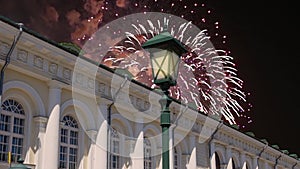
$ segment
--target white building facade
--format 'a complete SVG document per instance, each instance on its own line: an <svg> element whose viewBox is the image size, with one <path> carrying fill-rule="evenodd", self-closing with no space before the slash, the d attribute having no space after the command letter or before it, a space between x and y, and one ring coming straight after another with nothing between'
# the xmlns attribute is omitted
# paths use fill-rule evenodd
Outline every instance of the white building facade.
<svg viewBox="0 0 300 169"><path fill-rule="evenodd" d="M12 164L16 164L17 159L21 157L27 166L34 169L138 169L150 169L161 168L161 131L159 119L160 109L159 101L160 94L122 74L115 71L81 58L44 39L25 30L22 34L10 57L11 61L6 69L3 83L2 108L0 115L0 169L10 168L8 161L10 151ZM177 169L217 169L221 168L236 169L300 169L300 161L296 157L272 147L268 144L205 115L198 112L177 102L172 102L171 106L170 151L170 169ZM0 25L0 63L2 67L14 38L19 32L18 25L1 18Z"/></svg>

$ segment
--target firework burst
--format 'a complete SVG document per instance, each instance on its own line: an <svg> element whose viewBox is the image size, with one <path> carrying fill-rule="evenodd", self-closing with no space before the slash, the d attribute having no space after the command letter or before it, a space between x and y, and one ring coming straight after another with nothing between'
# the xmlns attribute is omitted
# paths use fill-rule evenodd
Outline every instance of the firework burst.
<svg viewBox="0 0 300 169"><path fill-rule="evenodd" d="M224 31L222 26L221 15L216 8L220 8L219 1L188 0L190 1L178 0L112 0L108 1L104 0L89 0L72 2L65 6L65 1L42 1L38 3L33 0L29 0L25 2L6 1L6 5L0 7L3 15L12 16L12 20L22 21L29 28L36 31L57 42L71 42L81 47L94 40L93 34L100 29L106 27L108 31L113 28L105 26L115 20L135 13L160 12L171 14L190 21L202 30L198 35L190 36L188 31L182 30L190 30L191 22L182 23L182 27L169 24L169 31L184 44L190 47L190 52L182 57L182 65L181 69L193 73L191 79L187 80L187 75L182 72L178 80L182 87L172 87L172 96L175 98L184 102L194 103L202 111L208 113L212 112L226 114L230 121L239 123L243 127L252 122L251 118L246 115L244 109L250 112L252 105L245 102L245 95L241 88L242 82L237 76L237 70L234 65L230 50L227 49L227 43L228 37ZM153 19L147 24L141 24L137 23L132 25L136 32L128 32L126 42L117 38L124 34L124 31L116 30L102 36L109 36L107 41L101 41L100 47L104 48L108 44L112 45L110 58L106 55L102 63L112 68L117 67L122 67L127 69L134 73L137 80L152 86L151 72L149 68L149 60L139 46L146 40L161 32L162 24L161 20L158 22ZM92 54L97 47L93 47L93 49L82 49L85 51L93 51L84 55L97 62L99 59L99 51L96 56ZM203 40L210 39L218 50L206 48ZM104 50L100 55L104 55L107 50ZM116 45L112 41L116 42L123 41ZM223 107L223 110L218 110L218 108ZM224 103L224 107L219 105ZM232 116L236 116L234 121Z"/></svg>
<svg viewBox="0 0 300 169"><path fill-rule="evenodd" d="M236 124L235 116L239 117L244 110L239 100L246 102L246 96L242 90L242 85L243 81L237 77L237 70L233 62L233 58L224 51L215 49L209 41L210 37L207 34L207 30L200 31L194 36L189 36L189 31L194 25L190 22L181 23L177 28L175 24L170 24L170 19L165 18L164 21L159 20L155 21L147 20L147 25L139 24L132 24L134 32L125 32L127 38L110 48L110 52L104 58L102 64L116 68L116 67L126 69L134 75L135 79L152 87L153 88L158 87L153 84L152 74L150 64L149 53L147 53L141 48L141 44L150 39L164 30L164 25L167 25L170 33L189 49L189 52L181 56L181 62L179 70L179 75L176 86L172 87L170 91L172 97L186 104L193 105L200 111L210 115L222 115L231 124Z"/></svg>

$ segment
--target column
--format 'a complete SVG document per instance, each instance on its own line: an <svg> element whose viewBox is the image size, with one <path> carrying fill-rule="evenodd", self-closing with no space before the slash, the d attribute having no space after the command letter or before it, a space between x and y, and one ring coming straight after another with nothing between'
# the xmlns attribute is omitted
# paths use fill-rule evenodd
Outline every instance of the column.
<svg viewBox="0 0 300 169"><path fill-rule="evenodd" d="M61 86L60 86L58 81L53 80L49 82L49 83L48 114L49 118L48 119L45 136L45 141L43 145L43 151L44 163L43 168L52 169L57 169L58 167L59 140L59 136L60 116L60 112L61 92Z"/></svg>
<svg viewBox="0 0 300 169"><path fill-rule="evenodd" d="M253 169L258 169L258 157L256 156L252 158L252 164L253 168L252 166Z"/></svg>
<svg viewBox="0 0 300 169"><path fill-rule="evenodd" d="M209 146L210 146L210 155L209 153L210 167L212 169L216 169L216 159L215 154L216 156L215 151L215 143L212 141L214 140L212 140Z"/></svg>
<svg viewBox="0 0 300 169"><path fill-rule="evenodd" d="M220 167L222 169L231 169L233 168L229 168L227 164L221 164Z"/></svg>
<svg viewBox="0 0 300 169"><path fill-rule="evenodd" d="M259 169L263 169L268 168L268 164L267 161L266 161L263 159L262 159L260 160L259 160L257 169L258 168Z"/></svg>
<svg viewBox="0 0 300 169"><path fill-rule="evenodd" d="M263 160L261 164L263 165L258 168L260 169L267 169L268 168L268 164L267 161Z"/></svg>
<svg viewBox="0 0 300 169"><path fill-rule="evenodd" d="M107 163L106 157L106 152L100 145L98 146L96 141L97 139L98 132L95 130L87 130L86 132L90 139L91 143L90 147L88 153L89 151L88 158L89 160L88 165L88 169L93 169L97 168L97 167L106 169L106 161ZM106 137L102 137L102 138L104 141ZM101 153L104 151L105 153ZM100 159L102 160L99 160Z"/></svg>
<svg viewBox="0 0 300 169"><path fill-rule="evenodd" d="M144 167L144 137L143 126L144 128L143 120L140 116L136 121L134 131L135 129L134 134L136 139L135 143L134 150L130 155L132 162L132 169L143 169ZM152 154L154 151L152 148L151 150ZM152 144L151 146L153 146ZM152 158L154 158L153 156Z"/></svg>
<svg viewBox="0 0 300 169"><path fill-rule="evenodd" d="M42 168L43 160L43 152L42 145L46 144L45 143L44 137L45 135L47 120L49 120L45 117L39 116L34 117L34 119L35 124L36 128L37 129L35 129L37 133L36 132L36 137L35 144L33 149L35 152L35 158L36 168Z"/></svg>
<svg viewBox="0 0 300 169"><path fill-rule="evenodd" d="M225 161L226 159L225 163L227 163L227 169L232 169L232 151L230 150L232 150L231 146L227 146L226 149L226 157Z"/></svg>
<svg viewBox="0 0 300 169"><path fill-rule="evenodd" d="M97 168L106 169L109 163L108 158L110 150L108 150L108 142L110 137L109 135L108 128L109 128L107 119L108 115L108 107L112 102L106 99L102 98L101 99L97 101L98 105L98 114L96 122L97 122L97 128L95 132L95 130L91 130L88 132L91 140L91 148L93 152L93 153L89 154L90 159L92 160L91 163L91 169Z"/></svg>
<svg viewBox="0 0 300 169"><path fill-rule="evenodd" d="M241 164L240 168L242 169L246 169L246 157L244 152L240 152L240 164Z"/></svg>
<svg viewBox="0 0 300 169"><path fill-rule="evenodd" d="M188 138L189 144L189 152L190 156L187 166L188 169L195 169L197 168L197 164L196 159L197 161L196 150L196 143L195 145L196 141L195 136L196 135L190 134Z"/></svg>
<svg viewBox="0 0 300 169"><path fill-rule="evenodd" d="M214 152L210 159L210 168L212 169L216 169L216 159L215 154Z"/></svg>

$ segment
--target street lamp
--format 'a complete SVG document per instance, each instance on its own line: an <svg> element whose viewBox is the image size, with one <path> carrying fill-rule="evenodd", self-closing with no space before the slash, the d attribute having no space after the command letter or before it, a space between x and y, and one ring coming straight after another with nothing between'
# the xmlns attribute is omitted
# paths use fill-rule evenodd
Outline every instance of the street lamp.
<svg viewBox="0 0 300 169"><path fill-rule="evenodd" d="M178 70L180 58L181 55L187 52L187 49L182 45L180 41L176 39L167 31L163 31L163 32L157 35L150 39L141 46L141 47L150 53L150 59L152 68L152 72L154 83L160 87L164 94L159 101L161 105L162 110L161 111L161 117L160 121L162 129L162 165L163 169L169 169L169 137L170 117L170 113L169 106L173 100L169 96L169 91L168 91L171 86L175 86L178 74Z"/></svg>

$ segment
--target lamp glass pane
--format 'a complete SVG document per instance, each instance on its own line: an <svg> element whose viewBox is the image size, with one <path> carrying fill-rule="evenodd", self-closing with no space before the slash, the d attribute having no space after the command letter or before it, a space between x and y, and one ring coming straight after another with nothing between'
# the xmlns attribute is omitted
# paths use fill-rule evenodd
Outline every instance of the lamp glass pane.
<svg viewBox="0 0 300 169"><path fill-rule="evenodd" d="M152 64L153 68L154 78L157 79L165 79L168 75L169 59L168 61L167 55L170 53L166 50L158 50L160 51L153 52Z"/></svg>
<svg viewBox="0 0 300 169"><path fill-rule="evenodd" d="M170 70L171 68L170 73L170 75L174 81L176 79L178 66L179 59L178 55L174 52L170 52L171 57L169 57L170 61Z"/></svg>

